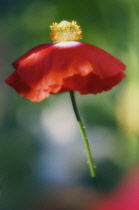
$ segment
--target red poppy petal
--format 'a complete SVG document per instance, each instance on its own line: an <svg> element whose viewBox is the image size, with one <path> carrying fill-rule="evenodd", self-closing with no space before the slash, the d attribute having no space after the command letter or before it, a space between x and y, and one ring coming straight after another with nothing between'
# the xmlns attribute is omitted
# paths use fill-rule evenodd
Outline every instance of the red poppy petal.
<svg viewBox="0 0 139 210"><path fill-rule="evenodd" d="M27 85L25 81L23 81L17 73L16 71L6 79L5 82L12 87L18 92L18 94L31 100L31 101L38 102L39 102L43 100L47 97L49 96L49 95L48 91L44 90L35 90L31 88Z"/></svg>
<svg viewBox="0 0 139 210"><path fill-rule="evenodd" d="M111 89L119 83L120 83L120 82L125 76L126 75L122 72L120 73L115 76L103 79L99 79L96 75L91 74L89 78L88 74L86 78L87 82L87 83L85 87L79 91L82 94L87 94L91 93L95 94L99 93L103 91L107 91Z"/></svg>
<svg viewBox="0 0 139 210"><path fill-rule="evenodd" d="M56 85L61 86L63 79L64 79L76 74L83 76L87 75L91 72L98 76L101 79L105 79L105 78L114 76L118 74L125 69L125 65L120 61L108 53L92 45L82 43L74 42L75 44L72 46L66 46L62 47L58 42L58 44L46 45L39 46L33 49L27 53L19 59L13 64L21 78L32 88L37 90L44 89L48 89L49 86Z"/></svg>
<svg viewBox="0 0 139 210"><path fill-rule="evenodd" d="M98 79L100 78L92 73L83 77L79 75L75 75L64 80L63 84L62 89L66 91L67 90L76 90L80 92L82 94L90 94L90 93L94 94L99 93L103 91L107 91L111 89L121 81L125 76L126 75L122 72L116 75L117 76L107 78L105 79Z"/></svg>
<svg viewBox="0 0 139 210"><path fill-rule="evenodd" d="M81 48L80 51L84 57L84 59L88 60L89 63L91 63L93 69L93 73L99 77L100 79L104 79L108 77L111 77L116 75L122 71L125 70L126 66L119 60L107 52L93 45L87 44L83 44L82 46L82 50Z"/></svg>
<svg viewBox="0 0 139 210"><path fill-rule="evenodd" d="M31 55L35 52L36 53L49 47L53 45L51 44L43 44L38 46L37 46L31 49L18 59L12 63L12 64L15 69L19 68L17 67L20 66L20 65L24 59L25 59Z"/></svg>
<svg viewBox="0 0 139 210"><path fill-rule="evenodd" d="M59 47L56 45L51 45L51 47L34 48L31 52L26 53L26 55L22 57L12 64L16 67L16 68L20 77L24 79L29 86L36 89L44 89L48 88L49 85L57 85L57 84L61 85L62 83L62 79L64 78L81 72L82 75L85 75L92 71L92 68L89 62L78 57L78 50L77 46L75 46L68 48L63 48ZM80 43L76 43L76 45L80 45Z"/></svg>
<svg viewBox="0 0 139 210"><path fill-rule="evenodd" d="M21 95L30 99L34 101L40 101L47 97L48 97L49 93L54 93L71 90L76 90L83 94L93 93L95 94L103 91L107 91L120 82L125 76L122 72L125 68L125 65L120 61L108 53L92 45L76 42L66 42L63 47L63 43L53 44L47 44L38 46L32 49L12 64L16 70L6 81L10 85Z"/></svg>

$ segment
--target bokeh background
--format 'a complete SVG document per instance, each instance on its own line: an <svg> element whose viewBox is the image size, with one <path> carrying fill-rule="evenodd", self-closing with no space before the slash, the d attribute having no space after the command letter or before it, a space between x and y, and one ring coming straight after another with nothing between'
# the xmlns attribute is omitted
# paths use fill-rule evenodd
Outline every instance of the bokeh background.
<svg viewBox="0 0 139 210"><path fill-rule="evenodd" d="M25 0L1 0L0 3L0 210L117 210L139 210L138 198L139 192L139 143L139 43L138 39L139 35L139 0L68 0L35 0L31 1ZM4 83L4 80L13 70L11 63L31 48L40 44L47 43L51 43L49 36L49 26L54 22L59 22L63 20L76 20L83 30L83 42L89 43L97 46L107 51L124 62L127 66L126 72L127 76L119 85L108 92L104 92L97 95L90 95L82 96L76 93L77 103L87 131L95 163L97 175L97 186L90 177L84 147L75 118L68 93L56 95L52 95L47 99L39 103L35 103L31 102L27 99L20 97L14 90Z"/></svg>

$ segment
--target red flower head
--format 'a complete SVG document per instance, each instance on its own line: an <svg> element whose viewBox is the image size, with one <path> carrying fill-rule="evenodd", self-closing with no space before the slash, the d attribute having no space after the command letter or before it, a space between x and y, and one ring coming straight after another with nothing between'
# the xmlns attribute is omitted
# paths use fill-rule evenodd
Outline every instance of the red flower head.
<svg viewBox="0 0 139 210"><path fill-rule="evenodd" d="M22 96L34 101L38 102L43 100L48 97L50 93L59 93L65 91L70 91L74 90L78 91L82 94L95 94L99 93L103 91L107 91L119 83L125 76L123 72L126 67L123 63L105 51L95 46L88 44L77 42L82 38L81 35L82 31L75 21L69 22L63 21L59 24L55 23L50 27L51 29L50 37L54 43L52 44L44 44L36 47L27 52L27 53L13 63L13 67L15 68L15 72L10 75L6 80L6 83L11 86Z"/></svg>

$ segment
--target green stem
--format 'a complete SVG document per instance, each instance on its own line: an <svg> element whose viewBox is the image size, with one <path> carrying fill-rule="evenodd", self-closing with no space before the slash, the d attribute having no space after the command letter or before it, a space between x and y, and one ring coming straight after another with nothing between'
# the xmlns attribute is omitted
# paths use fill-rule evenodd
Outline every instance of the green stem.
<svg viewBox="0 0 139 210"><path fill-rule="evenodd" d="M87 155L89 166L91 175L94 179L96 176L93 160L91 154L91 152L88 140L83 124L80 116L79 113L75 99L74 92L72 91L70 91L70 95L73 107L74 112L76 116L77 121L80 129L81 133L84 143Z"/></svg>

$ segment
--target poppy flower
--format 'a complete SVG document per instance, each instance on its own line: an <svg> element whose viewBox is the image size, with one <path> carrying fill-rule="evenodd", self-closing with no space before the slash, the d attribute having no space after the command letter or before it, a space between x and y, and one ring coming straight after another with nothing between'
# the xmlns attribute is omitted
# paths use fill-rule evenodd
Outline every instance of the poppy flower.
<svg viewBox="0 0 139 210"><path fill-rule="evenodd" d="M119 83L125 76L123 72L126 67L121 61L111 55L107 52L95 46L86 43L78 42L82 37L82 32L80 28L75 21L69 22L63 20L60 24L56 23L50 26L51 30L50 37L54 43L50 44L43 44L34 48L30 50L25 54L13 63L13 66L16 70L5 80L7 84L14 88L18 93L18 94L31 100L32 101L39 102L43 100L48 97L52 93L59 93L65 91L72 91L74 90L80 92L80 94L95 94L99 93L103 91L107 91Z"/></svg>

